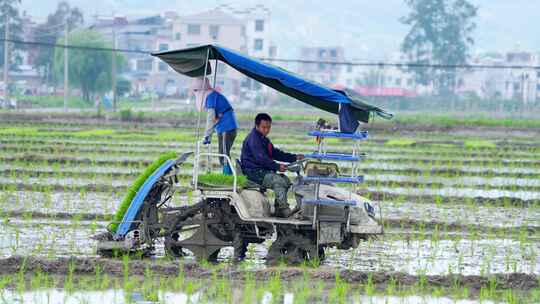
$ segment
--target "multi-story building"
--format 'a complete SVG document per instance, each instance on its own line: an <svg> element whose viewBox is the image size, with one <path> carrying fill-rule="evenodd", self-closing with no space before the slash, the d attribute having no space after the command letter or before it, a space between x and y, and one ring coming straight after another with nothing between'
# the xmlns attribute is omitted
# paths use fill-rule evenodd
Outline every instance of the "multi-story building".
<svg viewBox="0 0 540 304"><path fill-rule="evenodd" d="M236 9L230 5L226 4L218 7L218 9L235 17L243 22L244 27L243 31L246 41L246 51L251 56L261 58L270 58L275 57L277 50L271 39L271 33L270 26L271 14L270 10L263 5L260 4L253 7L242 9Z"/></svg>
<svg viewBox="0 0 540 304"><path fill-rule="evenodd" d="M271 10L261 4L256 5L252 7L241 9L236 8L228 4L219 5L218 9L234 16L243 22L244 25L243 32L245 36L247 54L256 58L267 59L275 58L277 55L277 48L272 41L270 24L271 18ZM259 83L249 78L244 77L241 84L242 95L253 96L257 95L269 97L273 91L263 86Z"/></svg>
<svg viewBox="0 0 540 304"><path fill-rule="evenodd" d="M496 99L519 100L527 103L536 101L540 93L539 86L540 74L533 68L505 69L504 66L536 66L540 63L538 54L527 52L517 51L504 54L492 53L478 56L472 60L472 65L478 65L499 66L502 68L480 68L463 71L460 78L458 92L462 94L470 93L485 99Z"/></svg>
<svg viewBox="0 0 540 304"><path fill-rule="evenodd" d="M245 25L243 21L219 9L214 9L197 14L178 17L174 22L172 34L173 40L172 44L174 48L186 48L209 44L217 44L243 53L247 52L245 30ZM217 68L216 86L227 94L232 95L238 95L239 93L242 77L239 73L222 63L218 63ZM186 89L190 86L184 79L181 86ZM215 65L213 63L210 68L215 69Z"/></svg>
<svg viewBox="0 0 540 304"><path fill-rule="evenodd" d="M524 103L535 102L538 94L537 89L538 77L536 69L508 69L505 81L504 96L505 99L521 99ZM510 52L506 54L506 64L511 66L513 65L534 66L538 65L539 59L537 54L526 52Z"/></svg>
<svg viewBox="0 0 540 304"><path fill-rule="evenodd" d="M114 46L119 49L138 50L147 52L152 51L169 49L171 45L172 29L173 27L172 20L176 15L169 13L136 19L132 20L125 16L96 16L94 22L90 27L99 32ZM126 60L126 68L120 73L132 82L133 90L137 93L143 93L150 92L164 95L168 93L175 94L179 92L170 92L171 82L169 81L171 72L167 67L161 64L154 58L144 53L132 53L122 53Z"/></svg>
<svg viewBox="0 0 540 304"><path fill-rule="evenodd" d="M309 79L330 86L335 85L340 80L342 71L346 71L348 67L335 63L345 61L344 48L342 47L303 47L300 51L300 59L311 62L300 63L298 73Z"/></svg>

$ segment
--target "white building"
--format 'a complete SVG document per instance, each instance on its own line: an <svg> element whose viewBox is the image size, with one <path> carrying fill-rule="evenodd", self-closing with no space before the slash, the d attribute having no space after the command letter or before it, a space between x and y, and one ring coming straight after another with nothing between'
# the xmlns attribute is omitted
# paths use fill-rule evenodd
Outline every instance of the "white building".
<svg viewBox="0 0 540 304"><path fill-rule="evenodd" d="M231 15L234 16L243 22L244 26L244 34L246 41L246 48L248 55L260 58L271 58L276 56L277 49L272 43L270 26L271 16L270 10L263 5L260 4L253 7L242 9L236 9L230 5L225 4L218 7L218 9Z"/></svg>
<svg viewBox="0 0 540 304"><path fill-rule="evenodd" d="M313 61L299 64L299 73L305 77L311 80L330 86L336 85L342 78L342 72L347 70L346 66L339 64L335 64L338 62L345 62L344 47L303 47L300 51L300 59L308 61Z"/></svg>
<svg viewBox="0 0 540 304"><path fill-rule="evenodd" d="M176 49L186 48L209 44L217 44L238 51L245 53L247 51L245 31L245 25L243 21L219 9L215 9L196 14L178 17L173 24L173 48ZM243 78L241 74L226 65L226 64L219 62L217 68L217 76L216 86L229 96L239 95L240 87ZM189 80L185 80L182 84L183 89L189 88ZM211 68L215 69L215 63L212 63Z"/></svg>
<svg viewBox="0 0 540 304"><path fill-rule="evenodd" d="M539 96L539 85L540 75L534 68L522 69L505 69L504 66L536 66L540 63L538 54L527 52L517 51L504 54L488 54L478 56L471 61L473 65L501 66L501 69L493 68L481 68L464 71L459 82L460 86L458 92L463 94L470 93L474 94L481 98L488 99L493 99L520 100L527 103L536 101Z"/></svg>
<svg viewBox="0 0 540 304"><path fill-rule="evenodd" d="M93 24L90 28L100 32L111 44L120 49L139 50L144 52L160 50L166 50L171 47L172 29L172 17L170 13L135 19L130 19L125 16L96 16ZM171 77L172 73L167 67L154 58L144 53L122 53L127 62L127 66L125 70L121 71L124 77L130 80L135 93L143 94L152 92L161 95L167 95L167 90L174 95L179 93L178 91L172 92L167 88L171 86Z"/></svg>
<svg viewBox="0 0 540 304"><path fill-rule="evenodd" d="M229 5L221 5L215 9L192 15L178 17L173 24L173 48L179 48L192 47L207 44L216 44L259 58L275 57L277 50L271 41L270 18L270 10L261 5L243 9L236 9ZM256 93L265 94L268 90L262 88L260 84L242 75L221 62L218 66L217 85L234 100L234 96L255 97Z"/></svg>

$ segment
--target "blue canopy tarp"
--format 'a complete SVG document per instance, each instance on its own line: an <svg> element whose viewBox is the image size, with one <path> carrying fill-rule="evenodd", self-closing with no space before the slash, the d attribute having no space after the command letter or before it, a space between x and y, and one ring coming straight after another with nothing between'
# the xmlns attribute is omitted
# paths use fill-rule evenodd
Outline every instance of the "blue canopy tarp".
<svg viewBox="0 0 540 304"><path fill-rule="evenodd" d="M370 113L375 113L388 119L392 115L379 108L368 104L356 97L352 97L344 91L333 90L315 82L306 80L295 74L273 65L258 60L223 47L215 45L206 45L197 47L156 53L152 54L164 61L173 69L179 73L191 77L202 77L206 68L207 75L211 73L211 68L208 60L218 60L227 64L243 74L298 100L318 108L335 114L339 114L339 104L350 104L355 118L364 122L369 122Z"/></svg>

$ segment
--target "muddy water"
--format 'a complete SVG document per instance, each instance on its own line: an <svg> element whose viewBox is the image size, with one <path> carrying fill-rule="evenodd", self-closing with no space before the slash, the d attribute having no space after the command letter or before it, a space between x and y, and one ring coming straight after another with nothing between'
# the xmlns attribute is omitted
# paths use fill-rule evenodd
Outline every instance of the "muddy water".
<svg viewBox="0 0 540 304"><path fill-rule="evenodd" d="M487 240L483 239L476 240L468 239L434 241L430 240L382 240L363 243L357 250L341 251L331 250L328 258L323 264L336 267L346 267L354 270L373 271L395 271L416 274L442 274L457 273L465 275L486 275L496 273L508 273L519 272L535 274L540 274L540 244L536 243L521 244L517 241L508 239Z"/></svg>
<svg viewBox="0 0 540 304"><path fill-rule="evenodd" d="M9 177L9 178L0 177L0 183L5 184L15 184L36 185L43 186L52 185L69 186L67 187L76 186L81 187L95 184L104 185L115 188L122 187L128 187L132 184L132 180L123 180L102 176L94 179L82 178L64 178L32 177L26 177L22 178L18 177L14 178Z"/></svg>
<svg viewBox="0 0 540 304"><path fill-rule="evenodd" d="M522 227L540 227L540 209L535 207L509 207L489 206L470 204L423 203L419 204L412 201L385 201L379 203L382 208L383 218L389 220L409 220L440 223L445 224L478 225L486 227L512 227L518 229ZM0 208L7 213L23 214L27 212L43 213L52 216L56 214L91 214L109 216L115 213L125 193L77 192L68 191L62 192L0 191ZM174 203L178 205L184 204L188 198L176 195Z"/></svg>
<svg viewBox="0 0 540 304"><path fill-rule="evenodd" d="M486 227L513 227L517 229L524 227L540 227L540 209L532 207L519 208L517 207L490 207L475 205L451 204L422 204L421 207L413 202L379 202L382 209L383 218L387 220L411 220L429 222L435 222L445 224L478 225Z"/></svg>
<svg viewBox="0 0 540 304"><path fill-rule="evenodd" d="M492 190L486 190L470 188L459 188L445 187L436 189L424 188L423 189L417 188L389 187L365 187L371 191L379 191L393 194L422 196L426 195L435 196L446 196L466 198L484 197L487 198L499 198L503 197L518 198L524 200L535 200L540 199L540 192L526 191L518 190L520 191Z"/></svg>
<svg viewBox="0 0 540 304"><path fill-rule="evenodd" d="M46 289L27 291L21 293L14 290L7 289L0 292L0 296L8 303L58 303L71 304L88 303L133 304L172 303L178 304L191 303L195 304L200 303L221 303L220 299L210 299L206 296L204 290L198 290L192 293L161 291L157 292L158 301L151 301L146 299L142 293L135 291L125 291L121 289L113 289L97 291L84 291L68 292L61 289ZM476 300L462 299L455 300L447 297L438 297L414 295L401 297L393 296L370 296L359 294L349 297L345 303L396 304L466 304L476 303ZM252 303L268 304L273 303L292 304L301 299L292 292L283 291L282 295L273 295L270 291L262 292L260 302L256 301ZM236 286L231 292L232 302L235 303L245 302L242 286ZM316 303L322 303L326 302L326 296L320 299L311 299ZM485 299L482 303L487 304L492 304L493 302Z"/></svg>
<svg viewBox="0 0 540 304"><path fill-rule="evenodd" d="M93 166L83 165L79 166L71 165L68 166L64 165L59 165L58 168L48 165L34 164L30 166L26 166L9 164L0 164L0 171L11 171L22 170L34 172L36 174L44 173L51 174L57 174L57 175L69 173L101 174L139 174L145 168L137 168L121 166Z"/></svg>
<svg viewBox="0 0 540 304"><path fill-rule="evenodd" d="M502 177L470 177L466 176L456 177L450 177L430 176L430 172L426 170L426 175L375 174L377 175L364 174L364 179L371 182L382 181L410 182L419 183L439 183L448 186L458 186L467 185L480 187L484 185L488 185L492 187L524 186L529 187L540 187L540 179L528 178ZM54 183L62 183L55 180L55 175L61 176L67 174L77 175L83 173L87 176L94 176L94 179L88 179L88 183L102 183L102 181L113 178L110 174L119 174L136 176L143 170L140 168L130 168L114 166L64 166L57 168L50 166L38 166L26 167L15 165L5 165L0 165L0 172L3 170L25 170L22 174L34 176L46 174L52 176L42 179ZM180 175L190 176L192 173L192 169L186 168L179 171ZM351 171L346 168L342 168L342 172L347 173ZM14 179L11 177L4 177L10 180ZM129 176L121 176L125 179ZM114 177L115 181L120 178Z"/></svg>
<svg viewBox="0 0 540 304"><path fill-rule="evenodd" d="M357 168L362 169L362 168L371 169L399 170L416 170L420 169L425 170L439 169L444 170L454 170L458 169L464 172L477 173L483 173L487 171L497 173L512 173L516 174L520 173L537 174L540 176L540 170L536 168L514 167L507 167L499 166L501 167L478 166L464 166L430 165L422 164L411 166L411 164L380 163L360 163Z"/></svg>
<svg viewBox="0 0 540 304"><path fill-rule="evenodd" d="M454 177L450 178L442 177L400 175L387 174L380 174L376 175L364 175L364 179L367 181L388 181L411 182L428 184L426 183L440 183L446 186L460 186L464 185L473 186L478 186L487 185L495 187L512 186L518 186L540 187L540 179L529 179L505 177L490 177L492 178L484 177Z"/></svg>
<svg viewBox="0 0 540 304"><path fill-rule="evenodd" d="M401 236L394 233L394 235L362 243L357 250L347 250L327 249L327 259L323 262L323 266L362 271L371 271L398 272L417 274L425 273L430 275L456 273L467 275L486 275L492 273L511 273L518 272L540 275L540 243L505 239L486 239L480 236L474 238L470 236L455 236L449 239L438 239L430 235L425 239L416 236L413 240L405 232ZM0 252L3 257L14 255L32 255L52 257L65 256L95 256L95 242L89 237L103 230L107 223L95 221L81 221L73 223L69 221L23 220L14 219L0 223ZM265 244L252 245L248 255L248 260L254 269L264 269L264 260L269 242ZM221 261L229 261L232 256L232 248L224 248L220 254ZM158 257L164 256L162 244L157 244L156 253ZM191 256L186 258L193 260Z"/></svg>
<svg viewBox="0 0 540 304"><path fill-rule="evenodd" d="M95 256L95 242L89 238L93 235L104 230L108 223L95 221L80 221L76 222L72 221L52 220L25 220L17 218L4 220L0 225L0 255L4 257L15 255L32 255L52 257L65 256Z"/></svg>
<svg viewBox="0 0 540 304"><path fill-rule="evenodd" d="M108 193L90 192L86 193L82 192L52 192L48 193L42 192L22 191L4 192L0 191L0 206L4 212L36 212L53 214L58 213L74 213L112 214L116 211L125 193Z"/></svg>

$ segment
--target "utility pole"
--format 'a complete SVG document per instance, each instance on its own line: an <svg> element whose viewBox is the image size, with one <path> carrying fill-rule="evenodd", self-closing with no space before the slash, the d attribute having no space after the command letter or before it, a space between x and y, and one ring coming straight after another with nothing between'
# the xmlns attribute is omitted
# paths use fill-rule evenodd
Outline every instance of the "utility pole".
<svg viewBox="0 0 540 304"><path fill-rule="evenodd" d="M67 17L65 21L64 32L64 84L64 112L68 112L68 96L69 84L68 65L68 47L67 49L68 43L68 26Z"/></svg>
<svg viewBox="0 0 540 304"><path fill-rule="evenodd" d="M115 24L113 20L112 38L113 42L113 43L112 62L112 84L113 104L113 111L116 112L117 110L117 103L116 84L116 72L117 74L116 67L116 47L117 49L116 33Z"/></svg>
<svg viewBox="0 0 540 304"><path fill-rule="evenodd" d="M8 100L9 96L8 91L8 81L9 49L8 39L9 37L9 17L7 13L5 15L5 20L4 51L4 68L3 73L4 73L3 77L4 83L4 105L9 108L9 104Z"/></svg>

